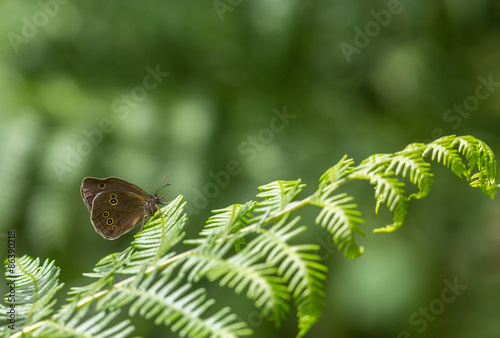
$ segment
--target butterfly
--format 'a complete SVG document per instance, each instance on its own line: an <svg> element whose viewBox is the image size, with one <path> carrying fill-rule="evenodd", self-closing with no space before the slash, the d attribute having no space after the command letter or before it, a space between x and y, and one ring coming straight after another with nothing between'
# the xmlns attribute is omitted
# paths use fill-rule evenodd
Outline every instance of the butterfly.
<svg viewBox="0 0 500 338"><path fill-rule="evenodd" d="M108 240L113 240L121 236L129 231L142 221L142 226L147 217L154 215L161 205L169 203L164 201L164 197L160 198L157 193L160 190L169 185L168 184L158 190L154 195L150 195L140 187L120 178L114 177L101 178L87 177L83 179L81 187L81 193L83 200L91 214L90 218L96 232ZM166 175L162 182L170 175Z"/></svg>

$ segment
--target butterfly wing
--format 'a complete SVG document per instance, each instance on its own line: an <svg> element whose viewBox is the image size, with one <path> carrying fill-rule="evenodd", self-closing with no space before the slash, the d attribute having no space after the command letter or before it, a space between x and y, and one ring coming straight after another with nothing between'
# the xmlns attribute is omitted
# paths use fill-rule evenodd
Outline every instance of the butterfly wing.
<svg viewBox="0 0 500 338"><path fill-rule="evenodd" d="M81 194L84 201L89 211L92 211L92 204L95 197L100 193L104 191L116 190L121 190L126 191L133 192L141 196L146 199L150 198L149 194L138 186L119 178L115 177L99 178L91 177L87 177L83 179L81 187Z"/></svg>
<svg viewBox="0 0 500 338"><path fill-rule="evenodd" d="M91 207L91 221L96 231L102 236L107 239L112 240L117 238L134 228L138 223L143 222L146 216L148 216L147 207L147 200L141 195L134 192L119 190L111 190L98 193L93 200Z"/></svg>

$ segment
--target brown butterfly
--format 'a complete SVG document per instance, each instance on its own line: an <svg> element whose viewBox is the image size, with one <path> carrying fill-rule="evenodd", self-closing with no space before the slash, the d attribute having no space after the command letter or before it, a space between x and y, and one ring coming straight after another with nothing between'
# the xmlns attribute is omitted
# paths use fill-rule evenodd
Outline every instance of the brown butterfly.
<svg viewBox="0 0 500 338"><path fill-rule="evenodd" d="M90 218L95 230L106 239L113 240L128 232L140 222L144 225L145 218L151 216L159 209L158 205L164 205L164 197L160 198L157 194L160 189L152 196L138 186L119 178L115 177L101 178L87 177L83 179L81 187L81 194L84 201L91 214ZM162 181L163 182L168 175L166 175Z"/></svg>

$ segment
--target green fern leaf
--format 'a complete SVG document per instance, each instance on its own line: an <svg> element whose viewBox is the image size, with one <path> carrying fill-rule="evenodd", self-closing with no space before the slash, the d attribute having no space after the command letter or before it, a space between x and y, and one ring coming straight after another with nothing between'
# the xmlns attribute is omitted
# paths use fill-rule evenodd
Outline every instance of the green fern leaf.
<svg viewBox="0 0 500 338"><path fill-rule="evenodd" d="M63 284L58 282L60 270L54 263L47 260L41 266L38 258L34 259L26 256L15 259L15 268L9 268L10 261L6 260L6 277L8 285L13 287L14 292L12 296L8 293L4 299L7 306L0 305L0 320L4 321L8 321L8 310L12 309L11 305L15 307L15 325L20 328L28 326L49 316L53 311L53 307L56 303L55 294L62 288ZM8 327L4 326L2 331Z"/></svg>
<svg viewBox="0 0 500 338"><path fill-rule="evenodd" d="M197 239L184 241L185 244L190 244L199 245L205 241L207 237L212 236L219 240L223 237L236 232L247 226L250 218L254 218L251 212L254 208L255 202L251 201L244 204L234 204L223 209L213 210L214 215L209 218L204 228L200 233L201 238ZM245 244L245 240L243 236L233 243L237 252L241 251L241 246Z"/></svg>
<svg viewBox="0 0 500 338"><path fill-rule="evenodd" d="M178 332L180 336L199 337L235 337L247 335L252 333L245 323L237 320L235 315L230 313L228 308L224 308L208 318L202 318L203 314L207 312L215 302L212 298L207 301L205 289L197 289L190 292L191 284L182 282L182 278L177 277L170 281L171 276L174 269L170 266L157 281L152 284L154 278L148 278L138 285L130 283L114 287L108 294L99 301L98 306L99 310L121 307L133 300L129 313L131 317L137 313L147 319L155 318L155 325L163 324L170 327L173 332Z"/></svg>
<svg viewBox="0 0 500 338"><path fill-rule="evenodd" d="M300 180L292 181L288 181L278 180L258 188L261 192L256 196L264 200L259 202L256 204L256 212L263 213L269 212L271 214L277 214L280 212L285 211L285 208L289 208L290 204L305 186Z"/></svg>
<svg viewBox="0 0 500 338"><path fill-rule="evenodd" d="M406 214L408 198L405 196L404 183L393 177L393 172L386 172L382 171L385 167L376 165L370 166L365 165L360 165L360 169L351 174L349 178L356 179L360 179L369 180L371 184L375 185L375 198L377 202L376 212L378 210L378 206L385 203L387 207L393 214L393 223L383 228L374 229L375 232L392 232L401 226L404 220Z"/></svg>
<svg viewBox="0 0 500 338"><path fill-rule="evenodd" d="M335 165L326 171L320 178L320 189L330 185L333 185L332 189L336 189L336 184L345 177L351 173L352 173L353 169L352 165L354 164L354 159L348 159L346 154L342 159Z"/></svg>
<svg viewBox="0 0 500 338"><path fill-rule="evenodd" d="M56 338L77 337L87 338L92 337L100 337L121 338L126 337L135 329L130 324L130 320L126 320L112 326L108 327L111 321L115 319L121 310L116 310L111 312L101 311L83 321L82 319L87 313L87 308L77 312L75 316L65 321L55 321L49 320L41 322L40 328L37 328L32 334L33 337L52 337Z"/></svg>
<svg viewBox="0 0 500 338"><path fill-rule="evenodd" d="M464 154L469 163L467 173L473 181L469 184L473 187L480 187L483 193L493 198L496 194L497 168L495 157L493 151L483 142L470 136L461 136L463 137L458 137L452 142L452 146L458 144L458 152ZM477 166L478 173L472 174Z"/></svg>
<svg viewBox="0 0 500 338"><path fill-rule="evenodd" d="M392 158L385 170L386 173L394 172L395 175L400 175L404 178L409 177L410 181L420 189L418 193L411 194L407 199L415 198L420 199L426 196L430 191L431 186L434 181L432 180L433 175L430 171L430 164L424 161L422 157L422 149L418 146L414 147L410 146L406 147L404 151L397 153Z"/></svg>
<svg viewBox="0 0 500 338"><path fill-rule="evenodd" d="M181 270L180 275L187 275L188 281L196 282L201 278L205 276L211 281L220 280L219 284L222 286L227 286L234 289L237 294L247 289L247 298L254 301L257 307L261 308L263 315L280 318L282 314L289 310L286 304L289 297L282 279L276 276L276 269L264 264L257 262L262 258L262 254L253 254L249 255L246 247L236 254L228 258L224 258L225 254L231 249L238 237L233 237L225 241L209 240L203 245L195 249L187 258Z"/></svg>
<svg viewBox="0 0 500 338"><path fill-rule="evenodd" d="M95 282L82 287L72 287L68 293L71 297L68 299L69 303L61 307L60 311L55 315L54 321L64 323L73 315L76 302L86 297L90 297L112 284L115 275L125 266L130 262L130 258L133 251L132 246L120 253L116 253L106 256L97 263L93 273L84 273L83 275L90 278L97 279Z"/></svg>
<svg viewBox="0 0 500 338"><path fill-rule="evenodd" d="M348 258L353 259L362 254L364 249L357 246L354 237L354 233L356 232L364 236L364 231L357 225L365 222L359 217L361 214L357 209L357 204L349 203L354 199L344 193L338 195L330 196L328 194L318 195L317 193L310 203L323 209L316 218L316 223L327 229L329 233L333 235L334 243L338 245L339 250L344 249L344 253Z"/></svg>
<svg viewBox="0 0 500 338"><path fill-rule="evenodd" d="M297 217L288 223L286 218L275 224L269 230L260 228L256 231L262 234L249 243L245 249L247 257L264 256L268 265L277 267L278 275L283 277L284 281L288 284L288 292L293 295L298 310L297 314L299 321L300 336L306 333L315 322L321 317L324 304L324 287L322 281L326 279L325 273L328 269L319 262L319 256L309 252L317 252L320 248L316 245L291 245L287 242L306 230L305 226L294 228L301 218ZM275 317L275 323L279 324L280 317Z"/></svg>
<svg viewBox="0 0 500 338"><path fill-rule="evenodd" d="M101 278L113 275L118 271L129 263L133 251L133 247L129 247L122 252L110 254L99 261L96 265L93 273L84 273L83 275L90 278Z"/></svg>
<svg viewBox="0 0 500 338"><path fill-rule="evenodd" d="M446 137L437 140L426 145L426 147L422 154L423 157L427 156L427 154L431 153L431 159L439 163L441 162L447 167L451 169L458 177L462 177L462 175L467 175L467 171L459 154L452 146L453 138Z"/></svg>

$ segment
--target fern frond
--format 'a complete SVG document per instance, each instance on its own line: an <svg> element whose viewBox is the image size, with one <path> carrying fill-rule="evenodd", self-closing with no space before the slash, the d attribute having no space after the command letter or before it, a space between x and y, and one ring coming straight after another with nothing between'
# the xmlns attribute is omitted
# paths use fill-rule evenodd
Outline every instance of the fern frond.
<svg viewBox="0 0 500 338"><path fill-rule="evenodd" d="M468 180L472 180L470 184L473 187L479 187L483 193L493 198L496 194L497 176L497 169L495 157L491 149L483 142L471 136L459 136L452 135L443 137L432 142L427 145L423 155L424 156L431 152L431 159L441 162L453 171L458 176L465 175ZM468 170L460 157L460 153L464 155L467 161ZM458 150L454 149L458 144ZM477 173L473 173L477 167Z"/></svg>
<svg viewBox="0 0 500 338"><path fill-rule="evenodd" d="M100 291L104 289L112 283L116 274L125 266L129 263L133 249L129 247L122 252L110 254L99 261L96 265L93 273L84 273L83 275L90 278L97 279L96 281L87 285L80 287L72 287L68 293L68 295L72 297L68 298L69 303L63 305L56 315L54 316L53 321L61 323L65 323L74 314L75 308L75 304L81 299L85 297L89 297L96 294ZM76 323L72 325L78 325Z"/></svg>
<svg viewBox="0 0 500 338"><path fill-rule="evenodd" d="M64 284L58 281L60 269L54 265L54 261L46 260L41 266L39 259L33 259L27 256L23 256L15 259L15 268L9 268L10 261L6 260L6 279L9 287L12 287L14 291L12 294L8 293L4 299L6 306L0 304L0 320L4 321L8 320L8 312L11 308L12 304L15 308L15 325L21 328L30 325L47 317L53 312L53 307L56 303L55 294L61 289Z"/></svg>
<svg viewBox="0 0 500 338"><path fill-rule="evenodd" d="M290 207L290 204L305 186L305 184L302 184L300 178L299 180L289 181L278 180L258 188L261 192L256 196L264 201L259 201L256 205L256 211L259 213L265 213L266 211L274 215L286 209L284 208Z"/></svg>
<svg viewBox="0 0 500 338"><path fill-rule="evenodd" d="M220 239L247 226L250 218L254 218L251 212L254 208L256 202L251 201L244 204L234 204L223 209L213 210L214 215L208 219L204 228L200 233L200 238L197 239L184 241L185 244L190 244L199 245L205 242L207 237L212 236L216 236L213 238ZM235 247L237 252L241 250L241 245L245 244L245 240L243 236L237 241L235 241Z"/></svg>
<svg viewBox="0 0 500 338"><path fill-rule="evenodd" d="M352 165L354 164L354 159L348 159L346 154L337 164L327 170L320 178L320 186L321 188L325 187L329 185L334 185L332 188L334 189L336 188L335 183L336 183L351 173L352 173L353 169Z"/></svg>
<svg viewBox="0 0 500 338"><path fill-rule="evenodd" d="M365 222L361 217L361 212L356 209L358 205L350 203L353 198L344 193L338 195L328 196L327 194L317 195L312 200L310 204L323 208L316 219L316 223L327 229L329 233L333 235L334 243L338 245L339 250L345 249L344 253L348 258L353 259L362 254L364 250L363 247L358 247L354 239L354 233L356 232L364 236L364 231L357 225Z"/></svg>
<svg viewBox="0 0 500 338"><path fill-rule="evenodd" d="M409 177L410 181L419 189L418 193L411 194L407 199L415 198L420 199L426 196L430 191L431 186L434 181L433 179L433 175L430 171L430 164L424 161L422 157L422 151L421 147L412 147L411 145L402 151L395 154L390 161L384 172L389 173L394 172L394 175L399 175L404 178Z"/></svg>
<svg viewBox="0 0 500 338"><path fill-rule="evenodd" d="M113 275L128 263L133 252L133 247L129 247L122 252L114 253L109 255L100 260L96 265L93 273L83 273L84 277L95 278L100 278L109 276Z"/></svg>
<svg viewBox="0 0 500 338"><path fill-rule="evenodd" d="M220 234L227 234L236 232L248 224L248 219L254 216L250 212L254 209L255 202L251 201L244 204L235 204L223 209L211 211L215 214L209 218L205 227L199 235L203 237L206 237L214 233L218 234L217 238L220 238Z"/></svg>
<svg viewBox="0 0 500 338"><path fill-rule="evenodd" d="M430 143L425 146L425 149L422 154L423 157L427 156L430 152L431 156L431 160L435 161L438 163L442 162L446 167L451 169L458 177L462 177L464 175L468 176L465 166L457 150L453 148L452 142L454 141L454 138L448 137L444 137Z"/></svg>
<svg viewBox="0 0 500 338"><path fill-rule="evenodd" d="M483 193L493 198L496 194L497 168L495 157L493 151L482 141L470 136L461 136L454 139L452 145L458 144L458 152L464 154L469 163L467 173L473 181L469 184L473 187L480 187ZM473 171L477 167L478 172L473 175Z"/></svg>
<svg viewBox="0 0 500 338"><path fill-rule="evenodd" d="M296 217L295 219L287 223L287 219L283 218L269 229L259 228L255 230L261 234L248 244L242 252L248 257L264 256L267 264L276 267L278 275L283 277L288 286L288 291L293 297L298 310L297 315L299 319L299 328L304 335L321 316L324 303L324 293L322 281L326 279L325 273L328 269L319 262L319 255L309 253L319 251L318 245L291 245L287 242L306 230L305 226L294 228L301 217ZM280 320L279 316L274 320Z"/></svg>
<svg viewBox="0 0 500 338"><path fill-rule="evenodd" d="M224 308L208 318L201 318L211 307L216 302L211 299L207 300L205 289L197 289L190 292L191 284L187 283L181 284L182 278L175 278L169 281L174 268L170 268L162 277L152 284L154 278L148 278L138 285L132 283L116 286L104 297L98 302L98 310L111 309L123 306L132 301L129 312L130 317L137 313L148 319L154 318L157 325L163 324L170 327L173 332L178 332L180 336L199 337L235 337L248 335L252 332L245 323L237 320L235 315L230 313L229 308Z"/></svg>
<svg viewBox="0 0 500 338"><path fill-rule="evenodd" d="M382 228L375 229L374 232L392 232L401 226L406 215L408 198L405 196L404 183L400 181L390 172L383 171L384 167L375 165L370 166L364 165L360 165L360 169L355 171L348 176L352 179L360 179L369 180L371 185L375 185L375 199L377 200L376 213L380 204L386 204L387 208L393 213L393 223Z"/></svg>
<svg viewBox="0 0 500 338"><path fill-rule="evenodd" d="M246 297L255 302L256 306L261 309L263 315L271 318L275 318L275 322L278 326L282 316L290 310L287 303L289 297L286 287L283 283L283 279L276 275L276 269L262 263L257 263L261 256L250 257L242 251L228 259L220 262L211 270L207 273L207 278L212 281L220 279L219 285L235 289L233 290L238 294L247 289Z"/></svg>
<svg viewBox="0 0 500 338"><path fill-rule="evenodd" d="M94 315L84 321L81 320L87 312L86 309L79 311L75 316L75 317L63 322L59 321L57 322L50 320L39 322L40 326L31 334L36 337L52 337L57 338L76 337L89 338L87 337L120 338L127 337L134 329L134 327L130 325L130 320L125 320L108 328L108 326L111 322L120 312L120 310L110 311L112 312L101 311Z"/></svg>
<svg viewBox="0 0 500 338"><path fill-rule="evenodd" d="M252 300L265 316L277 317L278 322L282 314L288 311L287 303L289 296L283 283L283 280L276 275L276 269L264 264L257 262L262 259L262 254L255 254L249 255L246 247L236 254L226 259L224 257L238 239L239 238L235 236L225 241L208 240L205 244L195 249L187 258L181 269L180 275L187 275L188 281L195 282L205 276L211 281L220 280L219 284L233 289L238 294L247 289L246 295L248 299Z"/></svg>

